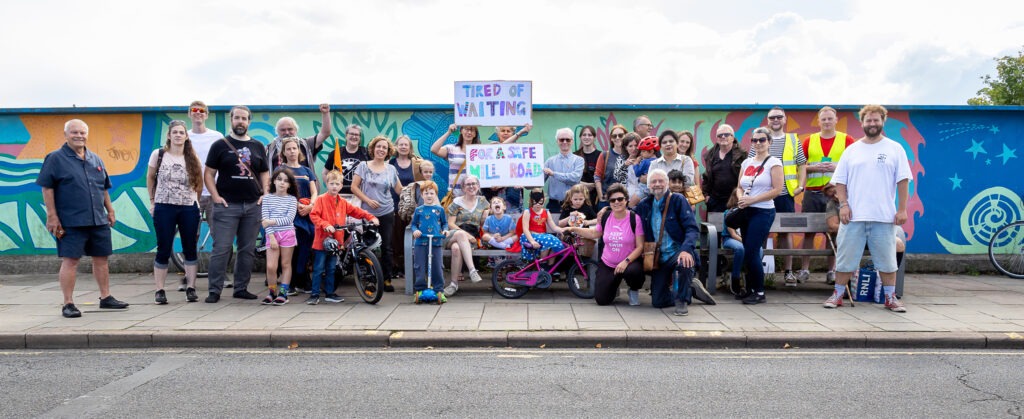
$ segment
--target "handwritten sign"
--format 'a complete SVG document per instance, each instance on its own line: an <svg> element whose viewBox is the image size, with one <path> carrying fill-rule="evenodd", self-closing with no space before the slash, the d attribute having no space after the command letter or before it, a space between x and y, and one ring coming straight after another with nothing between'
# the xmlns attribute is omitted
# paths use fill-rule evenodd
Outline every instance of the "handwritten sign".
<svg viewBox="0 0 1024 419"><path fill-rule="evenodd" d="M520 126L532 122L532 81L456 81L454 85L454 109L455 123L459 125L494 126Z"/></svg>
<svg viewBox="0 0 1024 419"><path fill-rule="evenodd" d="M544 182L543 167L543 144L513 144L467 145L467 173L479 178L481 187L525 186L523 187L543 186Z"/></svg>

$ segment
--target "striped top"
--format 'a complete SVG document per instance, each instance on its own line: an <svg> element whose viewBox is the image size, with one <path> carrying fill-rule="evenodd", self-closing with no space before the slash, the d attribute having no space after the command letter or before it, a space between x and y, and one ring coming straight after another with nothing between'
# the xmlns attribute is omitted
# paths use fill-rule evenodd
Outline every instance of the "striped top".
<svg viewBox="0 0 1024 419"><path fill-rule="evenodd" d="M273 233L294 230L293 222L297 212L297 201L295 197L291 195L280 196L272 194L267 194L263 197L261 213L261 220L275 220L275 225L265 228L267 234Z"/></svg>

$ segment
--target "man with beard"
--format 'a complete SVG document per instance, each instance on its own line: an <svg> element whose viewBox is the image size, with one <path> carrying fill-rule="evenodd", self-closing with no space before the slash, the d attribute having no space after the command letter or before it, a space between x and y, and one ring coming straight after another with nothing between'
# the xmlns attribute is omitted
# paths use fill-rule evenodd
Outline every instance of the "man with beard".
<svg viewBox="0 0 1024 419"><path fill-rule="evenodd" d="M247 135L251 114L246 106L235 106L229 111L231 130L228 137L211 145L205 165L204 176L205 185L210 192L212 205L217 208L210 222L214 241L209 270L209 296L204 300L208 303L218 303L226 278L227 263L236 239L238 246L234 269L234 299L254 299L258 297L247 290L255 257L255 246L260 227L261 213L260 204L263 193L269 186L269 168L265 146Z"/></svg>
<svg viewBox="0 0 1024 419"><path fill-rule="evenodd" d="M369 154L366 148L361 145L362 137L362 128L354 123L346 127L345 132L346 136L344 145L336 145L335 149L327 159L324 169L322 173L322 177L332 170L341 170L343 177L343 185L340 193L342 197L355 206L360 206L361 202L355 196L351 190L352 179L355 167L362 162L370 160Z"/></svg>
<svg viewBox="0 0 1024 419"><path fill-rule="evenodd" d="M896 273L897 269L895 228L904 224L907 220L908 183L911 176L908 159L903 147L898 143L882 135L888 110L879 105L867 105L860 110L859 115L865 137L847 148L835 169L831 183L836 185L836 196L840 204L840 225L837 236L837 271L834 294L824 302L824 308L835 308L841 306L846 287L854 273L859 267L866 243L875 267L879 271L885 297L885 307L892 312L906 312L905 306L895 297ZM898 206L893 202L898 195Z"/></svg>

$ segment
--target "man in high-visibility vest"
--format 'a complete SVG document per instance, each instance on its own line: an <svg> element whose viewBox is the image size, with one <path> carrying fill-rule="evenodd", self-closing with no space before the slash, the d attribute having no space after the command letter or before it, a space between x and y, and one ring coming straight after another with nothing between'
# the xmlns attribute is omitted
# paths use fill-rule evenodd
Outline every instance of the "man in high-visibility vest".
<svg viewBox="0 0 1024 419"><path fill-rule="evenodd" d="M820 213L825 213L828 199L823 193L823 189L830 181L836 166L847 146L855 143L857 139L842 132L836 132L837 112L833 107L825 106L818 111L818 120L821 131L811 135L803 141L803 149L807 158L806 173L807 171L806 190L802 202L802 212L809 213L815 212ZM802 268L797 275L798 281L806 281L809 277L809 270L810 258L806 256L802 258ZM826 282L832 285L835 281L834 257L830 256L828 260L829 271L826 275ZM808 249L814 249L814 234L804 236L803 248Z"/></svg>
<svg viewBox="0 0 1024 419"><path fill-rule="evenodd" d="M786 113L781 107L775 106L768 112L766 120L772 141L770 146L769 153L782 161L785 186L779 196L774 199L775 207L777 213L795 212L795 196L803 192L806 178L806 167L807 159L800 141L796 133L788 133L784 131L787 121ZM784 259L785 281L786 286L797 286L798 279L792 270L793 257L787 255ZM787 249L792 247L791 239L789 234L777 233L776 248ZM752 146L747 157L753 157L755 153Z"/></svg>

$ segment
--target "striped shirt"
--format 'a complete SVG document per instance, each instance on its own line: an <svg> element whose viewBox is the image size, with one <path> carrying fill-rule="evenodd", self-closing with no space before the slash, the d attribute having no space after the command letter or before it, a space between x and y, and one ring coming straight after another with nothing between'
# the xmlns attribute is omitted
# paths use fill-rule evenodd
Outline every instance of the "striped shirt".
<svg viewBox="0 0 1024 419"><path fill-rule="evenodd" d="M265 228L267 234L273 233L294 230L293 222L297 212L297 201L295 197L291 195L280 196L272 194L265 194L262 201L261 220L271 220L275 221L275 225Z"/></svg>

